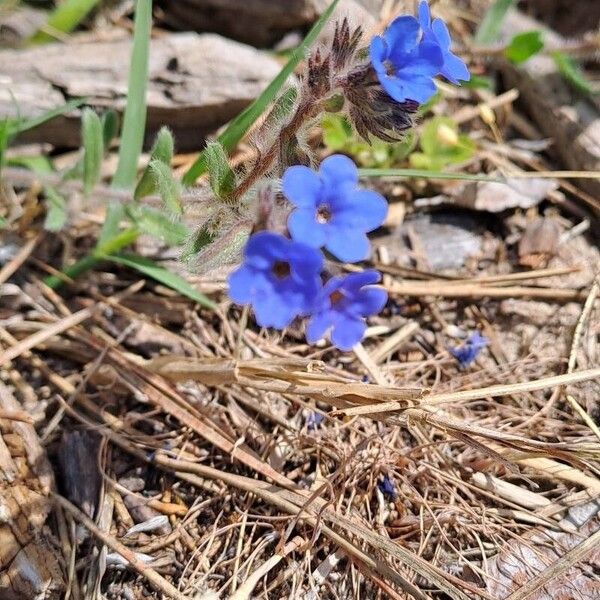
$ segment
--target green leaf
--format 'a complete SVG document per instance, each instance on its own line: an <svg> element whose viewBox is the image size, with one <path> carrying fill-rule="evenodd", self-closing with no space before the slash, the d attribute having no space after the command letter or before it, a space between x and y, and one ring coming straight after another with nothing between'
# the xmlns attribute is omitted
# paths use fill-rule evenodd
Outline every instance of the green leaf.
<svg viewBox="0 0 600 600"><path fill-rule="evenodd" d="M30 39L30 43L44 43L55 40L61 36L57 35L53 35L53 32L60 34L68 33L74 30L77 26L86 16L99 2L99 0L63 0L50 15L46 22Z"/></svg>
<svg viewBox="0 0 600 600"><path fill-rule="evenodd" d="M485 89L493 91L494 89L494 85L492 79L489 77L483 76L471 75L470 80L461 82L461 86L470 89Z"/></svg>
<svg viewBox="0 0 600 600"><path fill-rule="evenodd" d="M116 111L109 109L103 113L102 118L103 144L105 149L109 149L112 142L119 132L119 117Z"/></svg>
<svg viewBox="0 0 600 600"><path fill-rule="evenodd" d="M309 48L316 39L329 19L339 0L334 0L315 23L300 45L294 51L285 66L258 98L235 118L217 139L228 152L232 150L254 123L263 113L275 97L283 85L306 54ZM206 172L206 155L204 150L199 156L183 177L183 185L192 185L200 175Z"/></svg>
<svg viewBox="0 0 600 600"><path fill-rule="evenodd" d="M155 185L164 204L167 211L174 215L183 215L183 209L180 198L181 194L181 187L179 183L173 176L170 166L159 160L153 160L149 165L155 181Z"/></svg>
<svg viewBox="0 0 600 600"><path fill-rule="evenodd" d="M348 143L353 139L353 135L352 126L344 116L338 114L328 113L323 116L321 124L322 128L323 140L328 149L334 151L338 151L344 149Z"/></svg>
<svg viewBox="0 0 600 600"><path fill-rule="evenodd" d="M539 52L544 46L541 33L540 31L528 31L514 36L504 52L506 58L515 64L521 64Z"/></svg>
<svg viewBox="0 0 600 600"><path fill-rule="evenodd" d="M79 107L85 102L85 98L79 98L67 101L66 103L62 105L49 110L35 117L24 119L19 118L15 119L8 119L8 123L11 130L11 135L16 135L34 128L56 117L69 112Z"/></svg>
<svg viewBox="0 0 600 600"><path fill-rule="evenodd" d="M471 158L475 150L475 143L467 136L459 134L457 125L450 117L436 116L425 123L421 132L420 143L424 156L414 152L410 157L411 165L417 168L428 168L434 170L440 170L449 164L459 163Z"/></svg>
<svg viewBox="0 0 600 600"><path fill-rule="evenodd" d="M84 152L83 161L83 171L84 193L87 196L100 179L102 162L104 152L103 133L102 123L100 118L91 108L85 108L82 114L82 140Z"/></svg>
<svg viewBox="0 0 600 600"><path fill-rule="evenodd" d="M229 165L228 158L222 145L218 142L209 142L206 147L205 152L210 183L211 188L216 197L225 200L229 197L235 188L236 184L235 174Z"/></svg>
<svg viewBox="0 0 600 600"><path fill-rule="evenodd" d="M106 255L104 258L118 264L134 269L168 287L191 299L201 305L214 310L217 306L204 295L199 292L180 276L171 272L150 260L146 258L135 255L127 254L121 254L117 255Z"/></svg>
<svg viewBox="0 0 600 600"><path fill-rule="evenodd" d="M560 52L557 51L552 53L552 57L559 71L566 81L577 91L585 95L591 95L597 93L590 82L586 78L580 66L570 57Z"/></svg>
<svg viewBox="0 0 600 600"><path fill-rule="evenodd" d="M66 223L68 218L67 203L64 197L55 189L51 187L45 187L45 194L48 206L44 223L44 229L54 232L59 231L63 228Z"/></svg>
<svg viewBox="0 0 600 600"><path fill-rule="evenodd" d="M472 181L495 182L504 183L504 180L486 175L474 175L470 174L446 172L434 170L422 169L395 169L373 168L371 169L359 169L359 173L360 177L414 178L436 179L445 180L459 180Z"/></svg>
<svg viewBox="0 0 600 600"><path fill-rule="evenodd" d="M2 229L6 228L8 224L7 220L3 217L0 216L0 229Z"/></svg>
<svg viewBox="0 0 600 600"><path fill-rule="evenodd" d="M514 3L514 0L496 0L496 2L487 10L475 36L475 43L482 45L493 44L497 39L503 22L508 11Z"/></svg>
<svg viewBox="0 0 600 600"><path fill-rule="evenodd" d="M141 205L131 205L127 207L126 212L132 221L142 232L162 240L170 246L174 246L183 245L189 237L189 232L186 226L182 222L174 220L172 216L155 209Z"/></svg>
<svg viewBox="0 0 600 600"><path fill-rule="evenodd" d="M153 193L156 191L156 182L155 177L150 167L150 163L155 160L159 160L165 164L170 166L174 152L174 141L170 130L164 126L158 132L151 150L149 163L142 175L136 187L134 194L134 199L139 200L144 197Z"/></svg>
<svg viewBox="0 0 600 600"><path fill-rule="evenodd" d="M108 206L102 228L95 248L101 247L111 239L115 238L118 235L120 224L125 217L125 209L122 204L115 202L108 203Z"/></svg>
<svg viewBox="0 0 600 600"><path fill-rule="evenodd" d="M145 130L146 116L146 96L148 76L149 49L152 21L152 0L137 0L136 4L132 52L129 71L127 101L124 117L117 169L113 179L112 186L122 188L132 188L136 177L138 159L142 150Z"/></svg>

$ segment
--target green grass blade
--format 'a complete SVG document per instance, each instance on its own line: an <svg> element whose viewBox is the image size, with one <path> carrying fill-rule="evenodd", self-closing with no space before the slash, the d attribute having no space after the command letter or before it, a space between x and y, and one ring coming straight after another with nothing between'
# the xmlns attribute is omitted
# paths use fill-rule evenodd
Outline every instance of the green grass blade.
<svg viewBox="0 0 600 600"><path fill-rule="evenodd" d="M485 175L478 175L437 171L424 169L382 169L375 168L371 169L358 169L360 177L387 177L410 178L442 179L455 180L494 182L505 182L502 179Z"/></svg>
<svg viewBox="0 0 600 600"><path fill-rule="evenodd" d="M305 56L306 52L316 39L338 4L339 0L334 0L315 23L301 44L295 49L287 63L260 96L234 119L217 139L227 152L231 151L247 132L253 124L263 113L269 104L272 103L280 89L299 63ZM184 185L192 185L200 175L206 171L206 156L203 151L182 178Z"/></svg>
<svg viewBox="0 0 600 600"><path fill-rule="evenodd" d="M67 278L74 279L96 266L102 260L106 259L107 255L119 252L132 243L139 237L140 233L136 228L130 228L109 239L98 245L95 250L72 265L62 270L62 272ZM55 274L44 279L44 283L52 289L56 289L65 283L65 278Z"/></svg>
<svg viewBox="0 0 600 600"><path fill-rule="evenodd" d="M83 159L83 172L84 194L89 195L93 188L100 179L102 163L104 152L103 129L102 123L100 118L90 107L83 110L82 119L82 143L84 152Z"/></svg>
<svg viewBox="0 0 600 600"><path fill-rule="evenodd" d="M106 259L121 265L134 269L147 276L191 299L201 305L211 309L215 309L216 305L204 295L199 292L180 276L171 272L150 260L141 256L120 254L116 255L105 256Z"/></svg>
<svg viewBox="0 0 600 600"><path fill-rule="evenodd" d="M577 91L585 95L591 95L597 92L588 80L580 66L569 56L561 52L557 51L552 53L552 57L559 71L568 84L572 86Z"/></svg>
<svg viewBox="0 0 600 600"><path fill-rule="evenodd" d="M62 34L68 33L74 30L77 26L99 2L99 0L63 0L50 15L45 24L31 37L29 41L36 44L49 42L57 39L60 35L53 35L53 33Z"/></svg>
<svg viewBox="0 0 600 600"><path fill-rule="evenodd" d="M12 134L15 135L34 128L56 117L62 115L75 109L82 105L85 101L85 98L80 98L67 101L66 103L62 105L49 110L38 116L27 119L20 119L8 120L11 124Z"/></svg>
<svg viewBox="0 0 600 600"><path fill-rule="evenodd" d="M502 23L508 11L514 3L514 0L496 0L494 4L487 11L477 31L474 39L477 44L484 45L495 43L499 34Z"/></svg>
<svg viewBox="0 0 600 600"><path fill-rule="evenodd" d="M136 177L138 159L142 150L146 123L146 97L148 74L149 50L152 22L152 0L137 0L136 4L133 43L129 73L127 102L124 117L117 169L112 182L114 187L125 188L132 188Z"/></svg>

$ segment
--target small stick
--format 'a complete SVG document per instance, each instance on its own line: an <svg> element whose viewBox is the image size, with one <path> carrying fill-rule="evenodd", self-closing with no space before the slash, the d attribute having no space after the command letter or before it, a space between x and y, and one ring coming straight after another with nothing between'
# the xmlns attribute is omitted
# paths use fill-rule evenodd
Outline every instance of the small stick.
<svg viewBox="0 0 600 600"><path fill-rule="evenodd" d="M430 407L441 404L462 402L482 399L490 397L512 395L516 393L540 390L589 380L600 379L600 368L595 368L541 379L533 381L502 385L497 385L476 389L425 396L420 400L420 404L425 407ZM408 408L405 402L392 401L379 404L364 405L330 412L330 416L342 414L348 416L355 415L374 414L402 410Z"/></svg>
<svg viewBox="0 0 600 600"><path fill-rule="evenodd" d="M262 578L289 554L306 544L306 540L298 536L286 544L282 552L274 555L266 561L248 577L235 593L230 596L229 600L246 600L251 597L254 589Z"/></svg>
<svg viewBox="0 0 600 600"><path fill-rule="evenodd" d="M33 420L31 416L27 413L23 411L15 410L10 410L0 409L0 420L4 419L9 420L23 422L29 424L33 424Z"/></svg>
<svg viewBox="0 0 600 600"><path fill-rule="evenodd" d="M0 272L0 284L1 284L8 280L19 268L27 259L37 244L40 240L40 234L27 242L14 257L14 258L4 265Z"/></svg>
<svg viewBox="0 0 600 600"><path fill-rule="evenodd" d="M187 596L179 592L176 588L153 569L137 558L136 554L130 549L105 532L98 528L94 522L75 506L65 498L57 494L53 494L54 500L76 520L83 525L98 539L104 544L119 554L128 562L130 566L150 583L154 589L175 600L187 600Z"/></svg>
<svg viewBox="0 0 600 600"><path fill-rule="evenodd" d="M592 286L583 308L575 330L572 342L568 364L567 373L572 373L575 368L577 360L577 350L585 327L593 308L600 289L599 279L597 279ZM573 408L581 417L586 424L600 441L600 430L594 421L572 395L567 394L566 398Z"/></svg>

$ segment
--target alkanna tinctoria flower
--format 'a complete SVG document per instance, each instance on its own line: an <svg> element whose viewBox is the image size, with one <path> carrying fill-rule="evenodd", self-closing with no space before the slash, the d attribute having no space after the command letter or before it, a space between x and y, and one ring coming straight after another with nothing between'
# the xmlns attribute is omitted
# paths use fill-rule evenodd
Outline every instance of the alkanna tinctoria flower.
<svg viewBox="0 0 600 600"><path fill-rule="evenodd" d="M326 282L311 310L311 316L306 329L306 335L308 343L314 343L329 333L332 342L338 349L346 351L352 349L362 338L366 329L365 318L380 312L387 302L387 294L383 288L375 285L380 279L380 274L376 271L371 270L358 273L352 273L345 276L333 277Z"/></svg>
<svg viewBox="0 0 600 600"><path fill-rule="evenodd" d="M370 46L370 56L372 64L382 86L391 97L399 103L411 100L421 103L425 102L435 93L436 89L433 77L440 74L454 83L470 79L466 65L450 51L451 41L447 27L441 19L435 19L431 22L428 3L424 0L419 4L419 20L411 16L402 16L397 18L387 27L382 36L374 36Z"/></svg>
<svg viewBox="0 0 600 600"><path fill-rule="evenodd" d="M340 260L348 262L357 262L368 257L370 246L366 233L375 229L383 223L387 212L387 204L383 196L376 192L358 187L358 173L355 163L349 158L342 155L332 155L323 161L318 173L304 166L294 166L287 169L283 177L283 191L285 196L295 207L288 220L288 227L291 237L314 248L324 247L333 255Z"/></svg>
<svg viewBox="0 0 600 600"><path fill-rule="evenodd" d="M285 328L298 316L308 313L321 287L320 273L323 267L323 258L321 253L306 244L290 240L277 233L262 231L251 236L245 248L243 264L229 276L229 295L237 304L252 305L258 324L264 327Z"/></svg>
<svg viewBox="0 0 600 600"><path fill-rule="evenodd" d="M423 31L423 40L437 44L442 52L443 58L443 64L440 70L440 74L453 83L458 84L460 80L467 81L471 78L469 72L464 62L451 51L451 39L450 34L446 25L442 19L436 17L432 22L428 3L424 0L419 3L418 14L419 23Z"/></svg>

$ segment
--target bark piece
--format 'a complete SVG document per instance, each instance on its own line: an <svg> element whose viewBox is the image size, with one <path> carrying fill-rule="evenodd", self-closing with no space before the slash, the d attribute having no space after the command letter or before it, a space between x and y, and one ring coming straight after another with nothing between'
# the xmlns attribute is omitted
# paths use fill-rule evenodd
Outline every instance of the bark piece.
<svg viewBox="0 0 600 600"><path fill-rule="evenodd" d="M0 599L5 600L52 600L59 597L64 585L55 550L51 546L44 527L46 519L52 508L49 495L54 486L53 472L33 427L25 423L0 419ZM19 410L19 405L7 387L0 383L0 408L9 411Z"/></svg>
<svg viewBox="0 0 600 600"><path fill-rule="evenodd" d="M280 69L280 64L272 58L248 46L211 34L170 34L152 41L150 53L150 72L147 98L148 102L147 134L150 139L161 125L167 125L173 130L179 150L198 148L205 135L231 119L259 95ZM76 39L72 42L22 50L0 50L3 84L0 88L0 118L8 116L35 117L50 109L63 104L66 99L85 96L89 104L97 108L110 107L122 113L126 102L128 66L131 47L131 39L82 43ZM22 135L19 139L23 142L48 142L60 147L75 147L79 145L79 110L68 115L56 118Z"/></svg>
<svg viewBox="0 0 600 600"><path fill-rule="evenodd" d="M211 31L258 46L269 46L283 37L286 32L296 29L304 29L314 22L330 3L330 0L244 0L179 0L175 2L163 0L161 4L165 24L179 30ZM373 17L382 6L382 0L341 0L336 10L339 15L348 15L359 24L364 24L364 18L374 21Z"/></svg>
<svg viewBox="0 0 600 600"><path fill-rule="evenodd" d="M553 151L569 169L596 171L600 170L600 110L593 100L584 97L571 89L560 74L552 58L548 55L540 54L533 57L523 64L516 66L506 61L501 61L501 70L508 86L518 88L521 101L536 124L545 135L554 139ZM509 12L502 26L502 34L505 41L510 40L515 34L541 29L546 46L553 48L559 47L565 43L565 39L522 13L514 10ZM593 195L600 195L600 182L595 180L578 180L578 185Z"/></svg>

